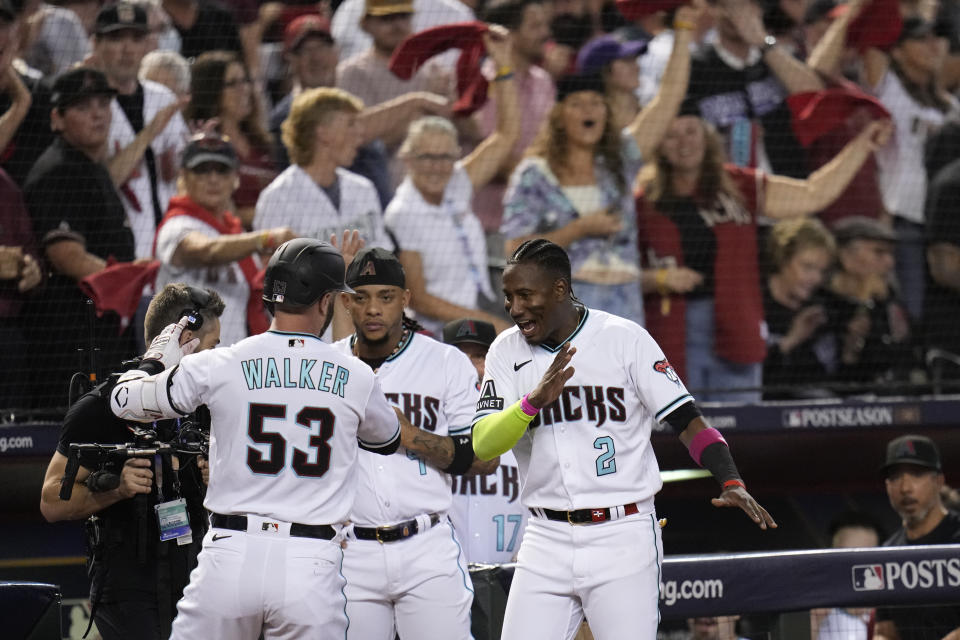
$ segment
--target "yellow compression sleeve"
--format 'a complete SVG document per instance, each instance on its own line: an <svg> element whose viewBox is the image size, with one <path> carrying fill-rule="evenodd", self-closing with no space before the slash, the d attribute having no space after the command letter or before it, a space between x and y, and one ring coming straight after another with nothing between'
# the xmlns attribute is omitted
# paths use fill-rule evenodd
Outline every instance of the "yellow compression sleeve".
<svg viewBox="0 0 960 640"><path fill-rule="evenodd" d="M475 424L473 430L473 446L476 456L480 459L485 461L490 460L510 450L524 434L528 425L534 417L524 412L521 407L522 402L518 401L502 411L484 417Z"/></svg>

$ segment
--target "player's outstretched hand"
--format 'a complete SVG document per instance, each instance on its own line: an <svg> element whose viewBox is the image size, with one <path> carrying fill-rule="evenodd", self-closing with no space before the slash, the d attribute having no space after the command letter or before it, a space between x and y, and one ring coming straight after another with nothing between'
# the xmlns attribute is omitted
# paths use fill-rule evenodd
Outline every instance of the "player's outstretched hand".
<svg viewBox="0 0 960 640"><path fill-rule="evenodd" d="M778 526L767 511L760 505L756 501L743 487L733 486L722 492L720 496L711 500L714 507L738 507L744 511L753 521L759 525L761 529L777 528Z"/></svg>
<svg viewBox="0 0 960 640"><path fill-rule="evenodd" d="M554 360L545 372L536 388L528 395L527 399L530 404L539 409L545 407L559 398L565 384L574 374L575 369L568 366L572 357L576 352L576 348L572 347L569 343L564 343L558 351Z"/></svg>

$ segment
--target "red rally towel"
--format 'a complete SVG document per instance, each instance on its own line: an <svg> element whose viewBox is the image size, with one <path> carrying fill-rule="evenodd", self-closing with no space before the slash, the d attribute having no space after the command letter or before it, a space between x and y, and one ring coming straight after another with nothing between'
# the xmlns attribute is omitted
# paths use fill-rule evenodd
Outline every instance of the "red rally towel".
<svg viewBox="0 0 960 640"><path fill-rule="evenodd" d="M242 223L231 212L224 212L222 220L198 205L186 196L175 196L170 199L168 211L158 226L154 241L154 254L156 249L156 240L163 225L169 220L177 216L186 215L199 219L224 235L244 233ZM265 313L261 299L263 287L263 270L258 267L252 255L237 261L250 289L246 312L249 335L256 335L264 332L269 328L270 322Z"/></svg>
<svg viewBox="0 0 960 640"><path fill-rule="evenodd" d="M857 109L866 108L874 119L891 118L889 112L877 99L865 93L851 83L846 83L841 86L814 92L804 92L789 96L786 100L792 115L791 124L798 141L807 147L820 138L843 126L845 122Z"/></svg>
<svg viewBox="0 0 960 640"><path fill-rule="evenodd" d="M861 52L871 47L887 50L893 46L899 38L902 28L902 18L899 4L899 0L874 0L848 25L846 45ZM836 18L850 9L846 4L840 4L829 13L829 17Z"/></svg>
<svg viewBox="0 0 960 640"><path fill-rule="evenodd" d="M99 318L109 311L115 312L121 319L121 327L125 328L136 313L145 287L153 284L160 265L159 261L134 263L130 262L112 264L103 269L84 278L79 283L79 287L94 303Z"/></svg>
<svg viewBox="0 0 960 640"><path fill-rule="evenodd" d="M395 49L388 67L397 77L408 81L424 63L431 58L453 48L461 49L461 53L456 66L458 100L453 106L454 115L467 116L483 106L487 98L488 83L481 73L481 62L486 53L482 37L489 28L485 23L474 21L440 26L424 30L408 37Z"/></svg>
<svg viewBox="0 0 960 640"><path fill-rule="evenodd" d="M645 16L656 13L660 11L667 11L682 6L688 2L685 0L616 0L616 7L627 21L633 22Z"/></svg>

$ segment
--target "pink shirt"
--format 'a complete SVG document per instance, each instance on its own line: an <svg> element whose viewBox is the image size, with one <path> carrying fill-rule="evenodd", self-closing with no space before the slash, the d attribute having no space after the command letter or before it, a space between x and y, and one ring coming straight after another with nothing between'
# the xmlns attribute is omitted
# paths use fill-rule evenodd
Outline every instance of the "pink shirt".
<svg viewBox="0 0 960 640"><path fill-rule="evenodd" d="M524 153L539 133L541 126L555 102L555 86L549 74L540 67L532 66L525 72L516 74L515 81L517 88L521 120L520 135L507 168L512 168L522 157ZM498 176L475 194L473 206L474 212L480 219L486 232L490 233L499 231L503 212L503 199L507 184L506 178L511 171L502 171L503 177ZM497 114L494 100L490 100L478 111L476 116L480 129L480 135L485 138L491 134L495 127Z"/></svg>

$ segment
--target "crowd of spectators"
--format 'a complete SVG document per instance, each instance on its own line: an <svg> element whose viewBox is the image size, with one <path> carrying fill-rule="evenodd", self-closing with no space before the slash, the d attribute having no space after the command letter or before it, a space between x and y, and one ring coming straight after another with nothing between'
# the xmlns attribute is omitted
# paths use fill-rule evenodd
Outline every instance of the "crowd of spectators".
<svg viewBox="0 0 960 640"><path fill-rule="evenodd" d="M180 281L215 290L226 300L222 341L229 344L265 327L257 275L273 248L291 236L321 238L357 228L365 244L395 251L407 271L412 293L410 311L429 332L466 315L509 328L498 294L498 268L513 249L530 237L545 237L568 249L578 300L639 322L661 343L675 368L702 400L730 401L923 391L932 377L960 373L960 343L951 323L960 304L960 225L953 224L960 182L960 34L956 0L692 0L589 2L582 0L352 0L316 3L191 0L61 0L55 4L0 0L0 331L3 336L0 406L39 410L65 406L71 373L107 371L136 353L147 300L165 282Z"/></svg>

